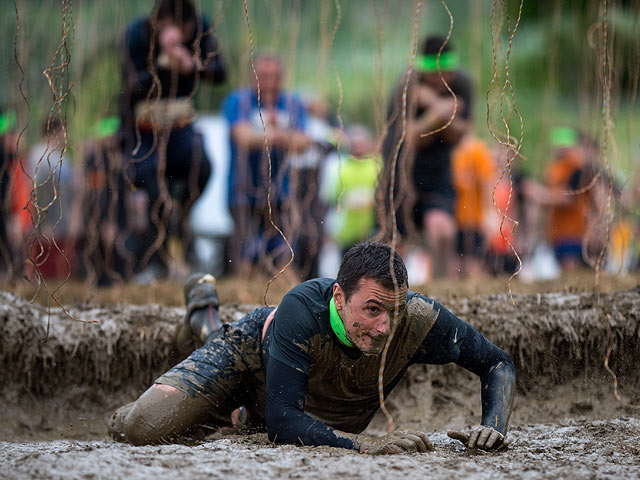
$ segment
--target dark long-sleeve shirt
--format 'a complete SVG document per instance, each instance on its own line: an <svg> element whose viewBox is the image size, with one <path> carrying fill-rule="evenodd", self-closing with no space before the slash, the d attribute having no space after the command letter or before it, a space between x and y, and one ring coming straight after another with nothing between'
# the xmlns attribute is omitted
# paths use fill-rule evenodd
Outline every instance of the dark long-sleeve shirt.
<svg viewBox="0 0 640 480"><path fill-rule="evenodd" d="M270 439L277 442L356 448L352 440L336 431L359 433L365 429L378 407L378 372L380 356L363 355L358 349L347 347L338 341L330 326L328 306L335 280L319 279L306 282L295 288L284 297L265 336L264 350L266 370L265 418ZM383 388L388 395L411 364L441 364L453 362L480 376L482 388L482 423L506 434L515 380L515 368L509 356L489 341L476 329L439 304L416 293L410 292L406 302L424 301L421 315L401 316L388 352Z"/></svg>
<svg viewBox="0 0 640 480"><path fill-rule="evenodd" d="M122 95L120 101L121 116L130 123L135 105L140 101L146 99L150 91L154 86L154 79L153 70L157 75L161 89L161 98L168 98L174 91L176 98L188 96L193 92L197 78L215 83L220 83L226 80L226 72L217 40L210 29L209 23L202 17L198 18L192 37L185 40L184 45L190 52L194 53L194 42L199 38L197 44L202 69L186 75L178 75L177 84L172 88L172 74L170 70L160 67L157 62L160 49L157 43L158 31L154 33L150 19L146 17L135 21L128 26L121 39L119 49L123 81ZM151 69L149 63L149 54L154 39L152 63ZM154 91L151 98L155 98L158 93Z"/></svg>

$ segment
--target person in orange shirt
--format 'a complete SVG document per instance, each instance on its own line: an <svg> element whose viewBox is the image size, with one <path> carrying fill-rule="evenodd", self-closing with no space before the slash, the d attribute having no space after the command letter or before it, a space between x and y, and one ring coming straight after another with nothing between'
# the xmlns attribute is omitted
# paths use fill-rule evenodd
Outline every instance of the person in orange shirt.
<svg viewBox="0 0 640 480"><path fill-rule="evenodd" d="M589 211L590 191L581 191L589 182L593 175L586 159L585 150L580 146L578 133L574 129L563 127L556 127L551 131L550 140L553 151L553 158L545 170L545 188L539 193L537 201L548 208L547 239L554 250L557 260L563 270L573 269L584 265L582 250L582 245L587 229L587 220Z"/></svg>
<svg viewBox="0 0 640 480"><path fill-rule="evenodd" d="M493 151L497 166L496 173L492 188L492 203L489 214L486 219L487 245L487 261L490 272L495 275L512 274L518 270L519 264L517 254L522 255L527 238L523 243L522 232L522 227L528 226L528 217L523 200L523 195L529 180L525 180L518 163L518 157L514 158L515 151L511 148L507 149L503 145L499 145ZM518 243L516 239L515 222L518 222ZM507 161L511 161L510 169L507 169ZM525 234L532 229L525 228Z"/></svg>
<svg viewBox="0 0 640 480"><path fill-rule="evenodd" d="M453 182L456 194L455 209L455 216L458 226L457 251L460 260L458 270L464 274L471 274L482 273L485 248L485 238L484 227L489 209L491 205L491 192L496 174L496 166L491 152L485 142L473 136L467 136L452 153L452 170Z"/></svg>

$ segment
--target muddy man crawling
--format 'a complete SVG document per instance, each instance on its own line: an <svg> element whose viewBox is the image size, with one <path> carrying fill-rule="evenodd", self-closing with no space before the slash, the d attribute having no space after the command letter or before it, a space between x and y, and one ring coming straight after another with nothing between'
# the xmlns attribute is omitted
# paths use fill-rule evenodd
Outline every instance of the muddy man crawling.
<svg viewBox="0 0 640 480"><path fill-rule="evenodd" d="M192 275L184 285L187 304L186 326L205 344L164 374L135 402L118 409L111 418L109 427L114 437L137 445L178 441L201 425L229 425L241 405L251 425L265 428L272 442L341 447L371 454L430 451L434 448L424 432L402 430L380 437L362 434L379 407L378 374L382 351L393 326L395 330L387 354L384 375L384 392L388 395L412 364L441 364L453 362L481 377L482 422L468 434L449 432L450 437L461 440L468 448L497 449L504 445L514 394L515 368L509 356L470 325L433 300L408 290L406 268L401 257L387 245L367 242L356 245L345 254L336 279L316 279L307 281L290 290L277 308L259 308L236 322L222 325L217 316L218 297L209 275Z"/></svg>

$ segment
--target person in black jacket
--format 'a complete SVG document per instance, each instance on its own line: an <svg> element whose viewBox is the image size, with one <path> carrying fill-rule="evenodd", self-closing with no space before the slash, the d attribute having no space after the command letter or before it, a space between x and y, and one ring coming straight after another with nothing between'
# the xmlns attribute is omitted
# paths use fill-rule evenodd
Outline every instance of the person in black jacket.
<svg viewBox="0 0 640 480"><path fill-rule="evenodd" d="M396 212L389 212L390 205L385 205L384 216L381 220L385 228L389 230L389 218L397 213L398 227L402 234L420 233L432 258L432 272L434 278L455 275L456 265L453 259L457 228L454 214L455 192L453 185L451 163L452 151L472 128L472 81L460 67L457 53L445 37L435 35L424 38L408 85L406 101L406 115L404 119L402 114L404 77L394 91L388 114L389 127L382 146L384 169L379 186L379 195L386 201L389 189L390 170L399 145L396 165L395 204Z"/></svg>
<svg viewBox="0 0 640 480"><path fill-rule="evenodd" d="M372 454L411 451L424 452L433 448L425 432L401 430L381 437L362 434L378 408L378 372L382 351L394 328L394 333L388 349L384 374L384 391L388 395L412 364L441 364L454 362L481 377L482 421L469 436L451 431L450 437L461 439L471 448L496 449L504 444L514 395L515 369L511 358L473 327L436 302L407 289L407 273L402 258L386 244L365 242L352 247L344 256L337 279L315 279L304 282L287 293L278 307L258 309L236 322L220 326L215 314L209 326L201 318L192 328L205 343L185 360L164 374L135 402L116 411L110 422L110 430L115 438L137 444L155 443L177 439L200 423L229 424L232 413L239 407L244 407L254 425L264 425L272 442L304 445L323 445L353 449ZM207 281L191 283L201 290L197 295L187 294L187 303L205 299ZM217 307L217 295L210 297ZM393 257L393 274L389 267Z"/></svg>
<svg viewBox="0 0 640 480"><path fill-rule="evenodd" d="M127 173L134 184L148 194L152 225L163 218L168 198L173 198L182 209L181 217L185 219L190 206L202 192L211 174L211 166L205 150L202 136L194 130L195 110L191 100L200 82L220 83L226 81L226 72L217 40L207 19L198 14L191 0L158 0L150 16L138 19L129 25L121 38L119 50L123 81L120 110L125 142L125 157L132 156ZM139 245L131 247L139 256L149 245Z"/></svg>

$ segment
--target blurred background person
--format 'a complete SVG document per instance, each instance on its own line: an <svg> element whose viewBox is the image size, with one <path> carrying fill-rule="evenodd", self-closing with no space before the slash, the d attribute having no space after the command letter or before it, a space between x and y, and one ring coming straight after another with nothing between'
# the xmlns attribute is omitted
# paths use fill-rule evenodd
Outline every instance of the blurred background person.
<svg viewBox="0 0 640 480"><path fill-rule="evenodd" d="M546 209L546 238L550 245L562 270L573 270L586 265L583 255L583 244L588 225L591 203L598 204L597 197L602 185L595 185L592 189L583 190L589 183L595 174L594 165L587 162L585 151L580 144L578 132L572 128L563 126L552 129L549 139L552 150L552 157L545 169L544 185L532 185L528 187L528 197ZM599 240L594 238L596 244Z"/></svg>
<svg viewBox="0 0 640 480"><path fill-rule="evenodd" d="M149 225L149 234L130 240L129 245L137 261L149 256L151 248L157 250L163 242L157 237L175 234L180 226L182 236L187 232L186 222L188 211L203 190L211 173L211 166L204 149L202 136L192 127L197 114L191 100L200 80L221 84L227 78L220 48L207 19L200 15L191 0L158 0L150 16L136 20L127 27L120 42L120 51L123 85L120 105L125 154L133 156L127 172L134 184L147 194L149 213L152 219ZM158 255L152 255L152 268L146 272L153 277L167 269ZM178 210L169 223L171 204ZM135 270L146 267L140 263ZM145 202L136 198L137 203Z"/></svg>
<svg viewBox="0 0 640 480"><path fill-rule="evenodd" d="M454 214L455 192L453 185L451 166L451 154L453 149L471 129L472 86L470 78L458 68L459 62L457 54L449 43L445 44L445 38L441 36L430 36L423 40L415 64L415 69L409 85L407 135L398 159L397 194L396 207L400 213L398 220L400 229L404 233L416 230L422 234L432 260L433 278L440 278L455 272L453 259L457 228ZM402 132L402 81L393 94L388 118L391 122L383 146L383 157L385 161L385 173L383 179L389 179L388 170ZM388 228L388 217L394 212L386 212L382 224ZM439 133L422 136L445 126L452 119L451 123ZM445 85L445 81L456 95L455 100ZM381 182L382 190L388 190L388 182ZM438 63L438 53L442 47L442 51ZM401 191L411 188L412 192Z"/></svg>
<svg viewBox="0 0 640 480"><path fill-rule="evenodd" d="M640 266L640 173L637 169L635 175L626 183L622 193L621 202L621 207L623 214L623 221L625 226L625 230L629 232L629 242L620 241L625 246L627 251L622 257L621 261L626 258L629 264L629 270L637 270ZM636 159L636 165L640 164Z"/></svg>
<svg viewBox="0 0 640 480"><path fill-rule="evenodd" d="M452 152L452 162L453 182L456 195L454 205L458 232L457 237L458 272L464 275L479 275L484 273L487 237L491 232L484 232L487 225L487 217L491 214L493 189L496 178L496 165L491 151L484 141L470 134L461 141Z"/></svg>
<svg viewBox="0 0 640 480"><path fill-rule="evenodd" d="M377 141L368 128L362 125L353 125L346 130L349 151L341 160L341 165L335 155L325 171L325 177L323 181L323 196L332 207L329 212L329 217L328 221L331 240L340 248L340 257L350 248L356 244L371 237L375 233L376 223L375 194L379 172L381 168L382 160L377 148Z"/></svg>
<svg viewBox="0 0 640 480"><path fill-rule="evenodd" d="M119 118L115 117L104 117L91 127L91 138L85 146L83 155L81 191L77 193L81 200L81 216L86 227L78 236L79 250L82 254L78 259L78 274L80 278L88 278L91 282L103 286L132 277L135 260L125 246L125 240L134 235L142 235L147 231L149 220L146 205L134 212L127 203L131 196L123 172L124 165L123 150L124 141Z"/></svg>
<svg viewBox="0 0 640 480"><path fill-rule="evenodd" d="M33 222L34 235L30 237L30 254L38 268L39 274L45 278L54 277L61 278L74 271L75 264L75 236L79 228L79 220L73 210L75 190L74 166L68 148L65 152L65 132L63 122L58 118L50 116L42 122L40 141L29 150L25 170L29 177L32 189L30 207Z"/></svg>
<svg viewBox="0 0 640 480"><path fill-rule="evenodd" d="M0 283L9 280L17 273L22 271L21 267L23 255L20 248L24 232L31 228L31 223L28 211L24 209L29 200L29 186L20 166L18 147L18 133L16 129L17 116L14 110L7 108L0 108Z"/></svg>
<svg viewBox="0 0 640 480"><path fill-rule="evenodd" d="M270 160L271 186L270 200L273 222L282 228L282 212L290 198L290 174L285 159L287 155L303 153L312 143L306 132L306 113L303 102L298 96L282 90L283 66L281 59L275 54L266 53L257 55L254 62L257 80L253 86L237 89L224 99L223 112L229 125L231 152L228 197L228 204L234 223L234 231L228 242L229 268L235 274L259 263L269 269L287 259L289 254L284 241L269 221L269 207L267 201ZM265 129L269 150L268 154L265 146ZM260 111L258 101L258 85L260 89Z"/></svg>
<svg viewBox="0 0 640 480"><path fill-rule="evenodd" d="M536 238L537 232L533 224L539 217L535 212L528 211L524 199L525 186L528 182L520 170L520 162L514 156L514 148L498 145L491 150L495 166L494 175L489 192L490 198L490 206L486 216L484 229L487 236L487 265L489 272L495 275L514 274L520 266L517 255L523 258L528 258ZM510 160L510 168L506 168Z"/></svg>
<svg viewBox="0 0 640 480"><path fill-rule="evenodd" d="M284 214L285 235L295 246L295 257L293 265L300 280L319 277L319 265L325 230L324 220L327 213L327 206L321 195L321 176L330 158L334 158L336 154L336 144L339 131L331 122L331 112L329 103L317 96L308 96L303 98L306 117L304 131L310 142L308 147L300 153L292 152L287 155L285 161L290 167L290 200Z"/></svg>

